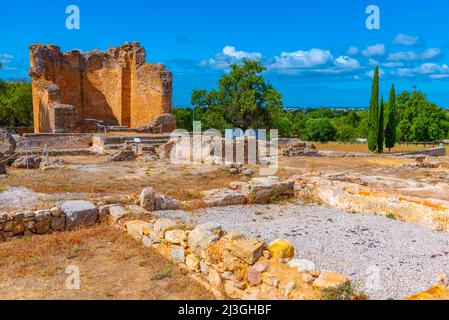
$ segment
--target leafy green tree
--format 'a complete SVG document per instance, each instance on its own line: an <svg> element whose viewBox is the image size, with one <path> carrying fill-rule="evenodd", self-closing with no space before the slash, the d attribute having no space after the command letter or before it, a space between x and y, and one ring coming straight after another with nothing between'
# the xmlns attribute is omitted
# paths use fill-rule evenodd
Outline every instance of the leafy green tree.
<svg viewBox="0 0 449 320"><path fill-rule="evenodd" d="M231 126L245 130L250 129L269 128L273 122L273 116L283 108L282 95L270 84L266 82L262 75L266 69L258 61L250 60L244 60L241 65L235 64L231 64L231 72L222 76L218 83L218 91L213 90L209 92L205 90L195 90L192 94L192 104L195 105L208 107L216 107L222 109L225 119Z"/></svg>
<svg viewBox="0 0 449 320"><path fill-rule="evenodd" d="M398 139L401 141L417 142L432 141L436 141L444 139L448 137L449 127L449 116L444 110L435 104L429 101L423 93L417 91L412 93L408 92L401 93L397 98L397 117L398 121L397 128Z"/></svg>
<svg viewBox="0 0 449 320"><path fill-rule="evenodd" d="M378 108L379 102L379 69L377 66L374 71L374 75L373 80L371 97L370 106L370 120L368 126L368 146L369 150L373 151L377 150L379 128L378 127L378 120L379 112Z"/></svg>
<svg viewBox="0 0 449 320"><path fill-rule="evenodd" d="M8 127L27 126L31 126L33 117L32 96L31 84L28 82L18 81L16 82L4 82L0 83L0 125Z"/></svg>
<svg viewBox="0 0 449 320"><path fill-rule="evenodd" d="M295 113L294 111L292 118L291 135L295 137L299 137L304 133L306 125L306 120L307 122L306 115L301 111L296 111Z"/></svg>
<svg viewBox="0 0 449 320"><path fill-rule="evenodd" d="M383 153L384 139L384 112L385 114L384 105L384 100L382 95L381 99L379 113L378 135L377 152L379 153Z"/></svg>
<svg viewBox="0 0 449 320"><path fill-rule="evenodd" d="M367 109L362 111L358 112L359 118L360 116L360 120L359 124L355 130L357 134L355 134L357 138L367 138L368 136L370 117L370 113L369 109Z"/></svg>
<svg viewBox="0 0 449 320"><path fill-rule="evenodd" d="M274 129L278 129L278 133L279 137L291 137L292 133L292 117L291 113L282 111L277 113L273 115L273 123L272 128Z"/></svg>
<svg viewBox="0 0 449 320"><path fill-rule="evenodd" d="M194 109L188 108L174 108L172 109L172 113L176 118L177 124L177 128L184 129L190 132L193 130L193 117Z"/></svg>
<svg viewBox="0 0 449 320"><path fill-rule="evenodd" d="M335 140L336 134L336 130L328 118L322 118L318 119L309 119L306 124L305 135L306 140L325 142Z"/></svg>
<svg viewBox="0 0 449 320"><path fill-rule="evenodd" d="M391 90L389 100L387 106L387 113L386 111L387 116L385 132L385 145L391 152L391 148L394 148L396 141L396 97L395 88L393 84Z"/></svg>
<svg viewBox="0 0 449 320"><path fill-rule="evenodd" d="M231 124L227 122L225 118L223 109L218 107L215 106L207 108L202 112L198 112L195 121L201 121L202 131L210 129L214 129L218 130L222 133L224 133L226 129L231 128Z"/></svg>

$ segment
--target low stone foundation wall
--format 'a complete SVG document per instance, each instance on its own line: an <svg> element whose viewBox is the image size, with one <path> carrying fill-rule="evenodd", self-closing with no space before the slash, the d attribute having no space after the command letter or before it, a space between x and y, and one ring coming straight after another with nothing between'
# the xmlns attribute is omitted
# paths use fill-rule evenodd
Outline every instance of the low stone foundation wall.
<svg viewBox="0 0 449 320"><path fill-rule="evenodd" d="M79 226L93 224L99 220L99 216L97 208L92 203L85 201L66 201L60 206L49 209L34 211L24 211L11 214L0 214L0 241L10 238L23 236L40 235L72 229Z"/></svg>
<svg viewBox="0 0 449 320"><path fill-rule="evenodd" d="M28 141L28 148L32 150L43 150L46 144L50 150L55 149L87 149L91 147L93 143L93 134L82 134L78 133L60 134L54 133L56 134L25 134L23 137L24 140ZM23 149L23 142L20 147Z"/></svg>
<svg viewBox="0 0 449 320"><path fill-rule="evenodd" d="M441 157L446 156L447 153L445 148L436 148L434 149L430 149L426 150L409 152L401 154L403 156L420 155L424 155L436 157Z"/></svg>

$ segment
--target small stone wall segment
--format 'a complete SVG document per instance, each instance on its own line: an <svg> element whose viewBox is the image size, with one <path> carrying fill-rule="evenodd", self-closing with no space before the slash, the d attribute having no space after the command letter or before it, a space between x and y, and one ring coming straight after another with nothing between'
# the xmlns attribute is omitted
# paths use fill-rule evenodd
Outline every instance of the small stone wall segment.
<svg viewBox="0 0 449 320"><path fill-rule="evenodd" d="M99 220L99 215L96 206L87 201L68 201L61 204L61 206L43 210L33 211L23 211L10 214L0 214L0 240L4 240L10 238L23 236L40 235L68 230L81 226L91 225Z"/></svg>

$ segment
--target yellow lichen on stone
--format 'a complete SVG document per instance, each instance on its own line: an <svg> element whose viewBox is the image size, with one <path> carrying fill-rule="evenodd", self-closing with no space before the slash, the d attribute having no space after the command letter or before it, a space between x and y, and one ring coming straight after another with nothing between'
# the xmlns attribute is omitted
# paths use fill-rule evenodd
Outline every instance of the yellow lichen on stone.
<svg viewBox="0 0 449 320"><path fill-rule="evenodd" d="M449 300L449 289L445 287L440 285L436 285L426 291L409 296L409 297L405 298L405 300Z"/></svg>
<svg viewBox="0 0 449 320"><path fill-rule="evenodd" d="M273 257L282 258L293 258L295 253L293 245L288 241L279 239L274 241L270 244L268 249Z"/></svg>

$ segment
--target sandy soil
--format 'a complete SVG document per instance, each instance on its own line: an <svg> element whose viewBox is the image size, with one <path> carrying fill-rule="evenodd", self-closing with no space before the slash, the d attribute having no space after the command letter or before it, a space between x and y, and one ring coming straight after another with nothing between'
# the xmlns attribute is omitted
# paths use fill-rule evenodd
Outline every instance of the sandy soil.
<svg viewBox="0 0 449 320"><path fill-rule="evenodd" d="M0 244L0 299L80 299L84 300L97 299L174 299L178 300L189 299L207 300L214 299L213 295L173 264L157 253L138 244L132 239L106 225L100 225L87 229L82 229L77 231L61 233L44 236L19 239ZM65 272L67 267L72 265L78 266L80 273L80 290L67 290L65 283L68 276Z"/></svg>

